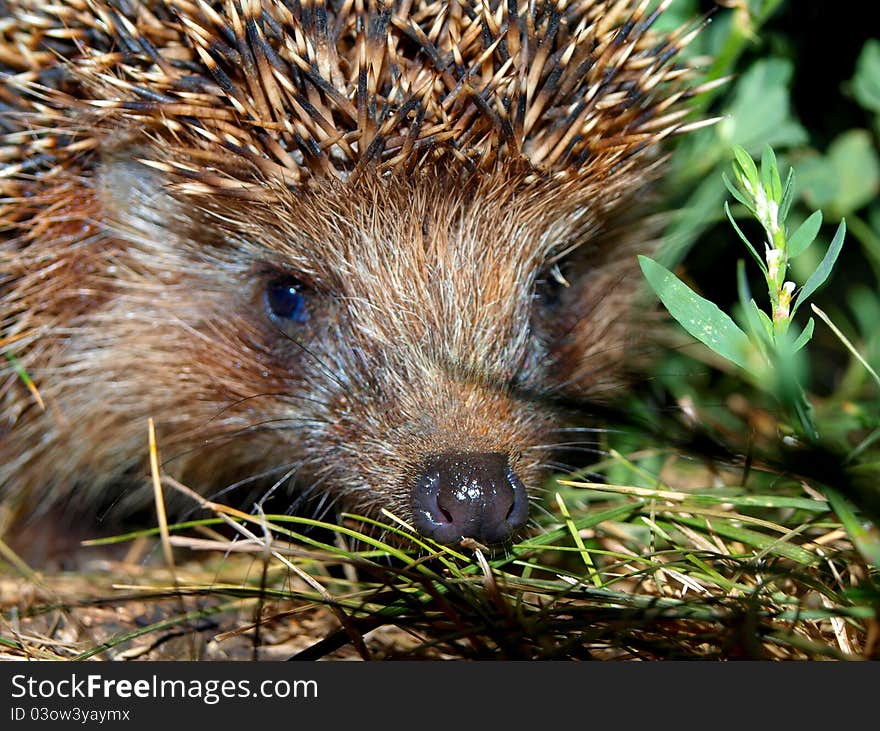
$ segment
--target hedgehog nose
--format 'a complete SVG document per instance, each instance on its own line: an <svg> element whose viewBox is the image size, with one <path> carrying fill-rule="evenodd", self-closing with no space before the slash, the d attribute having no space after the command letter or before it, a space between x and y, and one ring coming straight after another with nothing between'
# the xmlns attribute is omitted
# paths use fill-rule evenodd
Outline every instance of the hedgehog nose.
<svg viewBox="0 0 880 731"><path fill-rule="evenodd" d="M510 466L506 455L502 453L448 453L429 456L414 484L412 495L416 527L424 535L441 543L453 543L465 537L471 537L484 544L500 543L509 538L514 531L525 524L528 516L528 502L525 486Z"/></svg>

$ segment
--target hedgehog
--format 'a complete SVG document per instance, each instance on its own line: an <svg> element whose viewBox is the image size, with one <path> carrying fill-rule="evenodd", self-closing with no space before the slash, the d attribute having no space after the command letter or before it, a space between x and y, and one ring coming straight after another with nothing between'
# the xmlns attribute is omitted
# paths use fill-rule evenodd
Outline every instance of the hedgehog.
<svg viewBox="0 0 880 731"><path fill-rule="evenodd" d="M668 155L663 140L696 127L687 101L705 89L680 54L701 24L662 34L652 28L671 0L222 0L1 0L0 33L0 496L18 514L34 515L56 505L76 516L108 506L133 511L147 499L147 423L156 424L164 473L206 495L274 502L282 510L345 511L379 519L387 513L437 543L503 544L528 529L530 508L554 468L554 448L576 433L558 395L597 400L619 388L637 325L630 313L638 279L634 253L648 246L643 204Z"/></svg>

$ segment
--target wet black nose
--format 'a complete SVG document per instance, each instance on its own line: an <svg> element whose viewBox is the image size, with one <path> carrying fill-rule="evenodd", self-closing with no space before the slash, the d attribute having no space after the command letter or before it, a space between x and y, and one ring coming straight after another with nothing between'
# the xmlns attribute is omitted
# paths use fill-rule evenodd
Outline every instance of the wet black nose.
<svg viewBox="0 0 880 731"><path fill-rule="evenodd" d="M504 542L517 529L525 525L528 515L528 502L525 487L510 466L506 455L502 453L475 453L449 453L431 456L425 463L413 487L413 502L416 528L424 535L441 543L453 543L464 537L471 537L484 544Z"/></svg>

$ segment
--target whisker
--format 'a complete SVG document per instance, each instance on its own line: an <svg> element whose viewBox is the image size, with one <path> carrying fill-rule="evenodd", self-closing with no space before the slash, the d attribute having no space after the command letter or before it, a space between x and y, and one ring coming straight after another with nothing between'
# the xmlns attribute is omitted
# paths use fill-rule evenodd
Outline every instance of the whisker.
<svg viewBox="0 0 880 731"><path fill-rule="evenodd" d="M314 352L300 341L291 336L282 329L278 327L278 332L282 338L296 346L313 360L317 365L320 371L341 388L348 396L354 400L354 393L350 390L350 386L334 372L330 365L326 363Z"/></svg>
<svg viewBox="0 0 880 731"><path fill-rule="evenodd" d="M255 510L262 511L263 506L265 503L277 489L294 475L299 467L298 464L290 468L285 474L269 487L254 505Z"/></svg>
<svg viewBox="0 0 880 731"><path fill-rule="evenodd" d="M232 402L222 407L204 423L209 424L218 419L224 414L242 404L255 399L272 397L284 401L303 401L312 403L326 408L327 403L313 397L303 396L284 391L278 392L266 392L243 397Z"/></svg>
<svg viewBox="0 0 880 731"><path fill-rule="evenodd" d="M239 488L267 478L283 470L288 470L288 473L276 482L276 486L296 470L300 462L291 462L250 476L229 485L209 496L210 500L214 501Z"/></svg>
<svg viewBox="0 0 880 731"><path fill-rule="evenodd" d="M559 516L550 511L545 505L544 501L540 500L530 500L530 510L542 514L545 518L558 520ZM530 518L528 523L533 524L533 529L539 529L540 527L535 518Z"/></svg>
<svg viewBox="0 0 880 731"><path fill-rule="evenodd" d="M526 447L521 451L525 452L534 450L543 451L549 451L563 448L567 451L571 451L584 452L606 456L608 455L607 450L602 450L594 445L588 446L589 443L581 442L560 442L556 443L533 445Z"/></svg>
<svg viewBox="0 0 880 731"><path fill-rule="evenodd" d="M593 427L586 427L564 426L562 427L555 427L551 429L552 432L557 433L582 433L605 434L626 434L631 433L626 430L617 428Z"/></svg>

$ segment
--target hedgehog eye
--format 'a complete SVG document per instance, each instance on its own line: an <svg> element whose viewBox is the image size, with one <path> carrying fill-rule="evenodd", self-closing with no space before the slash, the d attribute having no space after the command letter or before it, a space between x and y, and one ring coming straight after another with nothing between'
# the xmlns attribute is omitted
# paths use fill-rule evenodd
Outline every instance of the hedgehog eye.
<svg viewBox="0 0 880 731"><path fill-rule="evenodd" d="M290 322L303 323L308 320L308 311L306 305L306 299L304 295L304 288L300 282L292 278L285 278L270 281L266 287L264 299L267 311L272 319L280 322L279 324Z"/></svg>
<svg viewBox="0 0 880 731"><path fill-rule="evenodd" d="M536 290L536 294L542 306L551 309L556 307L560 302L563 292L571 286L562 274L558 266L554 265L537 283Z"/></svg>

